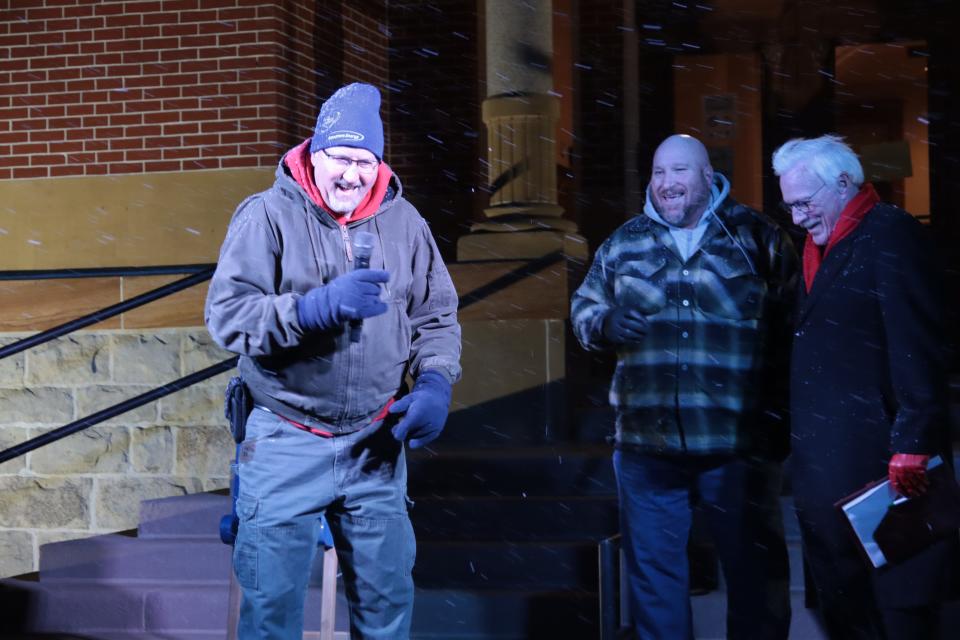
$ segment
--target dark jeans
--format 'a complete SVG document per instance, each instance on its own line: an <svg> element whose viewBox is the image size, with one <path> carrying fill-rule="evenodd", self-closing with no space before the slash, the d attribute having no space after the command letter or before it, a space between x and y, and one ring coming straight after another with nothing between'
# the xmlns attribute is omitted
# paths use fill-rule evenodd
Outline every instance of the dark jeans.
<svg viewBox="0 0 960 640"><path fill-rule="evenodd" d="M779 502L781 475L780 464L716 456L660 456L617 450L613 457L620 499L620 523L626 562L630 607L636 633L641 640L693 639L691 608L689 598L689 570L686 550L694 509L701 509L715 544L726 582L728 603L727 637L731 639L787 639L790 618L789 569Z"/></svg>

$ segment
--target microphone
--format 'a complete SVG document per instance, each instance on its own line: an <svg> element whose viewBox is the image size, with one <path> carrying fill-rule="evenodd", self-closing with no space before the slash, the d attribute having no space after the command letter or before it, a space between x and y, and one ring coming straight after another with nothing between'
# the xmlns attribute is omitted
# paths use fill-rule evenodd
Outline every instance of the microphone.
<svg viewBox="0 0 960 640"><path fill-rule="evenodd" d="M354 269L368 269L375 241L375 235L366 231L360 231L355 234L353 241L354 261ZM360 341L362 329L362 320L353 320L350 324L349 338L351 342L355 343Z"/></svg>

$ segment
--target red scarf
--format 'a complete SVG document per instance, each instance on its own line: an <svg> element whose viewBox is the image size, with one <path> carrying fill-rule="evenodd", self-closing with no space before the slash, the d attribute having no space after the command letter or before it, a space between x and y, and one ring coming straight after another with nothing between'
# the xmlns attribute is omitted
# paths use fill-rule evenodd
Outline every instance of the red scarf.
<svg viewBox="0 0 960 640"><path fill-rule="evenodd" d="M880 203L880 199L871 183L866 183L841 212L838 222L833 230L823 251L814 242L812 236L808 234L806 238L803 250L802 263L803 274L807 293L811 290L815 276L823 260L832 248L853 231L876 204Z"/></svg>
<svg viewBox="0 0 960 640"><path fill-rule="evenodd" d="M385 162L380 162L377 176L373 186L361 200L349 218L344 214L333 211L324 200L314 180L312 163L309 150L310 138L295 147L285 156L285 164L290 169L292 177L304 190L313 203L327 211L342 225L371 216L375 213L383 201L392 175L392 171Z"/></svg>

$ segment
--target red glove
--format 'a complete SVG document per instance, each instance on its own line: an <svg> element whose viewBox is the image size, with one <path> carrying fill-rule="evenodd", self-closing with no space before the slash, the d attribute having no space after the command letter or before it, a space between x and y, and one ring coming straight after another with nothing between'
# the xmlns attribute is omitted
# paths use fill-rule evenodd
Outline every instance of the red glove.
<svg viewBox="0 0 960 640"><path fill-rule="evenodd" d="M903 495L912 497L924 494L929 484L926 472L929 456L921 454L909 454L897 453L892 456L888 468L888 474L889 480L894 490Z"/></svg>

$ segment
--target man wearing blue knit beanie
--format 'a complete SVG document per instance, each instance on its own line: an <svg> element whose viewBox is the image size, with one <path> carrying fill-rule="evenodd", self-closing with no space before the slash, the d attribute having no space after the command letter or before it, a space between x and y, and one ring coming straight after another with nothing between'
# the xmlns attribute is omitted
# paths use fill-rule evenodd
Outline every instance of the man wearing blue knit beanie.
<svg viewBox="0 0 960 640"><path fill-rule="evenodd" d="M243 640L283 640L302 637L305 597L322 521L325 517L340 561L350 616L350 637L371 640L401 640L409 637L413 598L412 570L416 543L407 512L405 446L423 447L439 436L447 417L452 385L460 376L460 332L455 289L425 220L403 196L400 181L385 162L379 90L370 84L354 83L340 88L322 105L313 136L288 151L280 161L274 186L243 201L232 218L208 293L204 320L217 344L240 355L238 367L253 407L243 420L232 419L238 441L237 533L232 561L243 594L237 635Z"/></svg>

